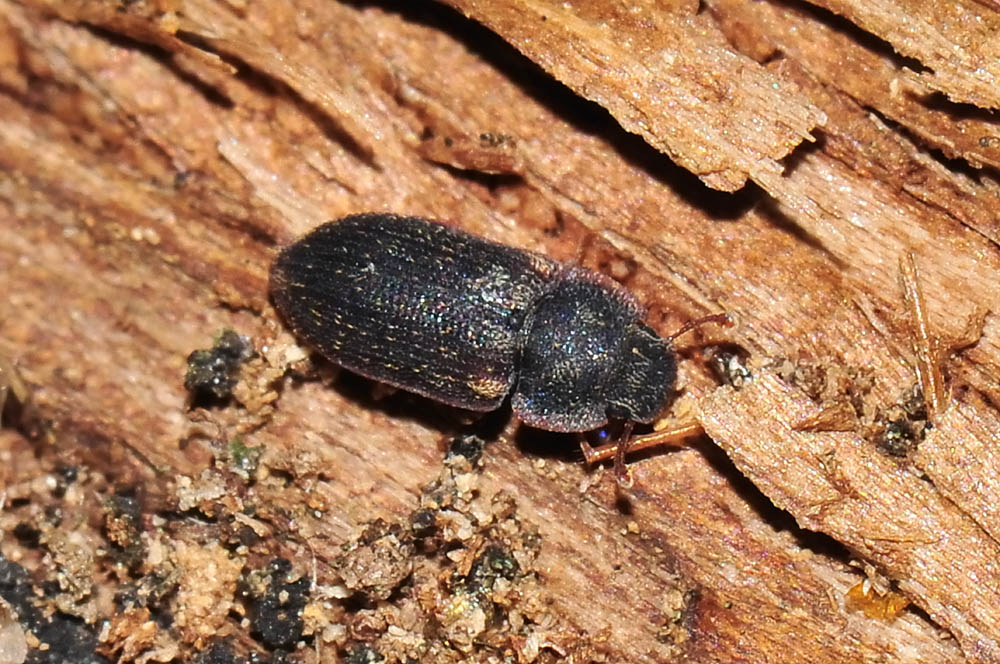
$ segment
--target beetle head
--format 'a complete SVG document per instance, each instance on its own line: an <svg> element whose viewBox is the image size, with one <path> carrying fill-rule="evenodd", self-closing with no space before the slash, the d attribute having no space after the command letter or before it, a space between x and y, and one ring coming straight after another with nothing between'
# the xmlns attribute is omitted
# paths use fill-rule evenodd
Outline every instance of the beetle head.
<svg viewBox="0 0 1000 664"><path fill-rule="evenodd" d="M673 390L676 378L676 358L671 345L643 323L637 321L627 327L618 351L618 363L606 386L605 395L608 405L608 412L617 418L646 423L653 421L661 412L669 394Z"/></svg>

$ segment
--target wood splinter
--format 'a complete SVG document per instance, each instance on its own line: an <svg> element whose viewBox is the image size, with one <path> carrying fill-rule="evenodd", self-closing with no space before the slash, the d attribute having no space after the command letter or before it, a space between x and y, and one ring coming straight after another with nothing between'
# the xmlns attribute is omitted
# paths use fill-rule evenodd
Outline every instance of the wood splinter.
<svg viewBox="0 0 1000 664"><path fill-rule="evenodd" d="M978 310L969 316L962 334L959 338L943 340L932 332L927 308L913 252L909 250L901 256L899 262L899 276L905 302L911 318L915 359L915 369L922 392L930 421L934 422L947 408L951 399L951 393L942 369L946 353L976 344L983 333L987 311Z"/></svg>

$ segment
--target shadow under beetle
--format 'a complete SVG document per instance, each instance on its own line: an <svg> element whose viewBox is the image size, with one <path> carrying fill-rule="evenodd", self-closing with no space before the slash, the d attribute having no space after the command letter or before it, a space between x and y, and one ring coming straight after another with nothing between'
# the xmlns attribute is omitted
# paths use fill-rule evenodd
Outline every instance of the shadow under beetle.
<svg viewBox="0 0 1000 664"><path fill-rule="evenodd" d="M352 372L454 406L475 411L497 410L509 394L515 415L528 425L550 431L579 432L597 429L612 420L625 422L621 442L594 449L582 442L588 462L613 457L620 479L633 423L650 423L660 414L676 382L676 357L671 342L678 335L703 322L729 322L722 314L687 323L678 333L664 340L642 321L646 311L628 291L598 272L552 260L540 254L502 245L420 218L370 212L323 224L280 252L271 269L270 290L275 305L293 331L327 358ZM657 437L641 447L662 443L669 437L658 432L644 438ZM687 426L681 435L695 432Z"/></svg>

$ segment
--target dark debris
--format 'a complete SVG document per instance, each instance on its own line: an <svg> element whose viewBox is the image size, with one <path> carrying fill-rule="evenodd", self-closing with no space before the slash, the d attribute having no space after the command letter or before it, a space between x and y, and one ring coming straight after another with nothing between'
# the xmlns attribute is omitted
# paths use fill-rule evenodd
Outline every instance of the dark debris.
<svg viewBox="0 0 1000 664"><path fill-rule="evenodd" d="M254 353L250 338L230 330L224 330L210 349L195 350L187 358L187 372L185 378L185 387L191 395L192 403L202 405L225 402L232 396L232 391L238 381L242 364L252 357Z"/></svg>
<svg viewBox="0 0 1000 664"><path fill-rule="evenodd" d="M718 381L722 383L738 389L743 387L753 380L753 374L748 364L749 353L741 347L731 344L711 346L707 351L709 367Z"/></svg>
<svg viewBox="0 0 1000 664"><path fill-rule="evenodd" d="M479 436L472 434L465 434L459 436L452 440L447 453L448 458L456 456L464 456L468 461L470 465L475 466L481 459L485 444L485 441Z"/></svg>
<svg viewBox="0 0 1000 664"><path fill-rule="evenodd" d="M291 563L284 559L276 559L271 562L263 579L263 588L251 590L251 605L252 629L259 637L260 641L270 648L292 648L302 637L304 627L302 612L309 598L310 586L309 580L303 577L295 580L288 580L292 570Z"/></svg>
<svg viewBox="0 0 1000 664"><path fill-rule="evenodd" d="M198 655L195 660L196 664L247 664L247 659L235 653L231 645L228 642L220 641L213 644L207 649Z"/></svg>
<svg viewBox="0 0 1000 664"><path fill-rule="evenodd" d="M46 648L30 648L25 664L108 664L108 660L96 652L98 643L97 635L92 626L87 625L77 618L58 612L48 615L35 604L36 588L27 571L19 565L0 555L0 596L10 604L17 614L22 627L33 634Z"/></svg>
<svg viewBox="0 0 1000 664"><path fill-rule="evenodd" d="M928 413L922 391L919 385L915 385L901 396L897 403L879 412L875 422L872 438L877 449L890 457L905 458L917 448L931 426L928 417Z"/></svg>

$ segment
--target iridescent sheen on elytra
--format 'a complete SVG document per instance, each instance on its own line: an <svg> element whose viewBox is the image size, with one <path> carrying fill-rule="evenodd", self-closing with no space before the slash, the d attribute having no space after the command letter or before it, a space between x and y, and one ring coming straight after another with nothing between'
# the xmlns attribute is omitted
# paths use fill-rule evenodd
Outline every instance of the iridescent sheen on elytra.
<svg viewBox="0 0 1000 664"><path fill-rule="evenodd" d="M355 215L322 225L282 251L272 265L270 289L275 305L296 334L332 361L355 373L458 407L482 412L498 408L509 393L515 414L531 426L554 431L584 431L604 425L609 417L648 423L658 415L675 383L675 357L668 343L640 321L645 312L628 292L599 273L551 260L539 254L497 244L422 218L373 213Z"/></svg>

